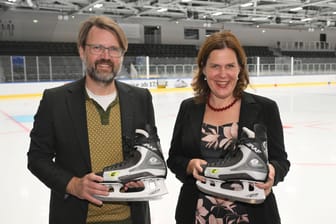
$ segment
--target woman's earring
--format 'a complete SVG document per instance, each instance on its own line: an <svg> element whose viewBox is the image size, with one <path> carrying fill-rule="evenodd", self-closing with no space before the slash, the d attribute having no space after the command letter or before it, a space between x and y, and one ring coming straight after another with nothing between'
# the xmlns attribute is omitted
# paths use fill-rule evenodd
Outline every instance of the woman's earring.
<svg viewBox="0 0 336 224"><path fill-rule="evenodd" d="M204 74L204 80L207 80L206 76Z"/></svg>

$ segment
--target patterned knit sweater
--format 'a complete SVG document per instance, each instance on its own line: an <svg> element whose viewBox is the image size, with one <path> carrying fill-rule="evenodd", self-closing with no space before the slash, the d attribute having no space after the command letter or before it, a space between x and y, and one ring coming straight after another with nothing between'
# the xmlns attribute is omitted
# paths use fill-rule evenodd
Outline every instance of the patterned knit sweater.
<svg viewBox="0 0 336 224"><path fill-rule="evenodd" d="M87 118L90 153L92 168L93 173L102 171L104 167L123 161L122 147L121 120L118 96L109 106L106 111L97 103L92 99L87 98L86 103ZM89 208L87 221L88 223L92 222L115 221L127 219L130 215L130 207L124 202L104 202L103 206L99 207L89 203Z"/></svg>

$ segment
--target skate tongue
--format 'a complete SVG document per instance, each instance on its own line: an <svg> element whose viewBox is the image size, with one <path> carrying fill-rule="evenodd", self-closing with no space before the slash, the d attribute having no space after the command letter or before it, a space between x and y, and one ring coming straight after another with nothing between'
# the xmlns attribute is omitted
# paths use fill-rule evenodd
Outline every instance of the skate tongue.
<svg viewBox="0 0 336 224"><path fill-rule="evenodd" d="M139 134L145 137L145 138L149 138L149 133L146 131L142 129L136 129L135 133L136 131L136 134Z"/></svg>

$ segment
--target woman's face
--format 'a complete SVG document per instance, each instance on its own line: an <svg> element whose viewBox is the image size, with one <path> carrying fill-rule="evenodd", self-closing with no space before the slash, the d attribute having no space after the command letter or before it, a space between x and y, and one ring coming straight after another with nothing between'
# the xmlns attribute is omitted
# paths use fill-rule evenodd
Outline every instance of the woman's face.
<svg viewBox="0 0 336 224"><path fill-rule="evenodd" d="M240 67L238 63L237 57L234 51L229 48L214 50L210 53L205 66L203 69L203 72L206 77L208 85L211 91L211 94L219 98L223 99L232 96L238 79L238 75L240 71Z"/></svg>

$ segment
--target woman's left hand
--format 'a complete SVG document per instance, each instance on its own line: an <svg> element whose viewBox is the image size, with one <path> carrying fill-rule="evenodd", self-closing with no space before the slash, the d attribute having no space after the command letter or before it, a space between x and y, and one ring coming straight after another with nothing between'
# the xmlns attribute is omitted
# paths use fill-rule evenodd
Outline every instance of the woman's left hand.
<svg viewBox="0 0 336 224"><path fill-rule="evenodd" d="M141 181L131 181L133 182L129 182L124 185L123 189L126 191L128 191L128 190L133 188L134 189L140 189L144 188L144 183Z"/></svg>
<svg viewBox="0 0 336 224"><path fill-rule="evenodd" d="M267 197L270 193L272 189L272 187L274 183L275 169L272 164L267 165L269 166L269 172L267 181L264 183L257 183L256 186L257 187L265 190L265 194Z"/></svg>

